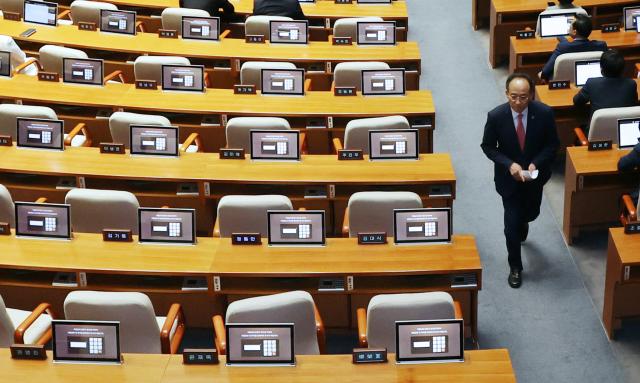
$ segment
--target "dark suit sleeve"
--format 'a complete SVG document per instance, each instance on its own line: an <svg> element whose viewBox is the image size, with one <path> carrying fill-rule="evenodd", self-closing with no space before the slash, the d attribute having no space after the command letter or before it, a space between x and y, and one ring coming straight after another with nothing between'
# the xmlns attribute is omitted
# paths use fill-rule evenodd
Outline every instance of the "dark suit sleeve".
<svg viewBox="0 0 640 383"><path fill-rule="evenodd" d="M566 39L560 41L557 45L555 49L545 65L542 70L542 78L548 80L552 78L554 69L555 62L558 56L564 53L565 49L564 45L567 44Z"/></svg>
<svg viewBox="0 0 640 383"><path fill-rule="evenodd" d="M294 14L295 14L292 18L295 20L306 20L306 17L303 12L299 2L297 1L294 3L296 4L295 7L296 8Z"/></svg>
<svg viewBox="0 0 640 383"><path fill-rule="evenodd" d="M545 130L543 147L541 151L533 158L532 163L539 169L549 168L554 160L560 144L559 141L553 110L545 105L546 110L542 113L545 115L544 122L544 130Z"/></svg>
<svg viewBox="0 0 640 383"><path fill-rule="evenodd" d="M590 100L591 99L590 94L590 84L588 79L587 82L581 89L574 97L573 100L573 104L577 106L579 106L587 104Z"/></svg>
<svg viewBox="0 0 640 383"><path fill-rule="evenodd" d="M631 152L620 159L617 165L619 171L632 171L635 167L640 166L640 143L635 146Z"/></svg>
<svg viewBox="0 0 640 383"><path fill-rule="evenodd" d="M488 112L487 120L485 125L483 138L482 140L481 147L485 155L496 164L500 164L508 170L514 161L509 158L505 155L497 150L498 144L498 138L497 131L499 127L495 116Z"/></svg>
<svg viewBox="0 0 640 383"><path fill-rule="evenodd" d="M224 13L229 15L233 15L235 12L235 10L234 5L227 0L224 0L220 2L220 8L222 8Z"/></svg>

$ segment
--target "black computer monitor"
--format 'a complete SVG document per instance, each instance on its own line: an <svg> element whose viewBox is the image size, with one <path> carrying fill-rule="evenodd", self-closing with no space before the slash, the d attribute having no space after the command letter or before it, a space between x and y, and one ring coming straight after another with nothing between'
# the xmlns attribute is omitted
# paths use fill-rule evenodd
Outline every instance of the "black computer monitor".
<svg viewBox="0 0 640 383"><path fill-rule="evenodd" d="M617 124L619 149L630 149L639 143L640 135L640 116L639 118L621 119L618 120Z"/></svg>
<svg viewBox="0 0 640 383"><path fill-rule="evenodd" d="M368 22L364 21L362 22L357 22L357 44L362 45L396 45L396 21Z"/></svg>
<svg viewBox="0 0 640 383"><path fill-rule="evenodd" d="M21 147L41 149L64 150L64 122L61 120L30 118L16 117L17 146Z"/></svg>
<svg viewBox="0 0 640 383"><path fill-rule="evenodd" d="M67 83L102 86L104 79L104 64L102 59L87 59L67 58L63 58L63 81Z"/></svg>
<svg viewBox="0 0 640 383"><path fill-rule="evenodd" d="M41 203L19 202L15 202L15 210L16 232L16 236L33 237L52 239L71 239L70 211L70 205L64 204Z"/></svg>
<svg viewBox="0 0 640 383"><path fill-rule="evenodd" d="M628 7L623 8L624 26L625 30L634 30L637 28L636 17L640 15L640 6L634 6Z"/></svg>
<svg viewBox="0 0 640 383"><path fill-rule="evenodd" d="M296 130L250 130L251 154L251 159L256 160L291 160L296 161L300 159L299 144L300 146L300 132Z"/></svg>
<svg viewBox="0 0 640 383"><path fill-rule="evenodd" d="M304 89L305 73L304 69L261 69L261 93L265 95L304 95Z"/></svg>
<svg viewBox="0 0 640 383"><path fill-rule="evenodd" d="M418 149L419 145L419 137L417 129L391 129L387 130L369 130L369 156L370 160L417 160L419 157Z"/></svg>
<svg viewBox="0 0 640 383"><path fill-rule="evenodd" d="M178 127L174 126L134 125L130 125L130 153L133 155L145 155L164 156L177 157L179 154Z"/></svg>
<svg viewBox="0 0 640 383"><path fill-rule="evenodd" d="M383 70L363 70L361 75L362 95L403 95L406 93L405 78L405 69L387 69Z"/></svg>
<svg viewBox="0 0 640 383"><path fill-rule="evenodd" d="M132 35L136 35L136 11L109 10L103 9L100 12L100 30L103 32L107 32Z"/></svg>
<svg viewBox="0 0 640 383"><path fill-rule="evenodd" d="M295 365L294 332L294 323L226 323L227 354L226 355L227 365Z"/></svg>
<svg viewBox="0 0 640 383"><path fill-rule="evenodd" d="M395 321L396 335L396 362L401 363L457 362L462 362L464 359L464 351L463 320L453 320L433 320L399 321Z"/></svg>
<svg viewBox="0 0 640 383"><path fill-rule="evenodd" d="M190 244L196 244L195 209L138 208L139 240L142 243Z"/></svg>
<svg viewBox="0 0 640 383"><path fill-rule="evenodd" d="M272 20L270 22L270 43L296 44L308 44L308 21L294 21Z"/></svg>
<svg viewBox="0 0 640 383"><path fill-rule="evenodd" d="M54 362L83 363L117 364L121 363L121 354L119 338L119 322L115 321L90 321L68 320L52 320L52 330L53 340L52 345Z"/></svg>
<svg viewBox="0 0 640 383"><path fill-rule="evenodd" d="M576 12L568 12L566 13L559 13L544 15L540 15L540 29L539 31L540 37L552 37L565 36L569 35L571 28L576 16Z"/></svg>
<svg viewBox="0 0 640 383"><path fill-rule="evenodd" d="M452 231L451 208L423 208L421 209L394 209L394 242L398 244L419 243L435 243L433 242L447 243L451 241Z"/></svg>
<svg viewBox="0 0 640 383"><path fill-rule="evenodd" d="M309 245L325 245L325 212L320 210L294 211L279 210L277 211L267 211L269 245L288 245L292 246Z"/></svg>
<svg viewBox="0 0 640 383"><path fill-rule="evenodd" d="M183 16L181 24L181 34L183 39L201 40L218 41L220 33L220 17L199 17Z"/></svg>
<svg viewBox="0 0 640 383"><path fill-rule="evenodd" d="M162 89L166 91L181 91L204 92L205 85L204 82L204 65L162 65Z"/></svg>

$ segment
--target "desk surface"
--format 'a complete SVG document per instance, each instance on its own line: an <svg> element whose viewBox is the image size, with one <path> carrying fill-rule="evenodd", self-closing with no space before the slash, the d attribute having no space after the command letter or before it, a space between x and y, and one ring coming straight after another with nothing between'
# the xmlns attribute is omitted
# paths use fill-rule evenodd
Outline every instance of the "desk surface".
<svg viewBox="0 0 640 383"><path fill-rule="evenodd" d="M630 152L630 150L623 150L615 149L603 151L588 151L586 147L567 147L567 160L570 160L574 167L576 175L584 175L588 174L593 175L597 174L618 173L617 164L619 159Z"/></svg>
<svg viewBox="0 0 640 383"><path fill-rule="evenodd" d="M571 87L567 89L554 90L550 90L548 85L538 85L535 87L536 95L536 100L537 100L546 104L554 109L560 109L573 108L573 97L579 92L579 88L574 85L576 84L571 84ZM640 79L634 79L637 84L640 90Z"/></svg>
<svg viewBox="0 0 640 383"><path fill-rule="evenodd" d="M624 228L610 228L609 233L611 241L609 242L616 248L618 256L622 265L634 265L632 264L640 265L640 235L628 235L624 234Z"/></svg>
<svg viewBox="0 0 640 383"><path fill-rule="evenodd" d="M497 13L515 13L538 12L543 11L547 6L547 0L492 0L492 5L495 9ZM584 7L588 7L606 5L620 5L637 3L636 1L630 0L575 0L574 4Z"/></svg>
<svg viewBox="0 0 640 383"><path fill-rule="evenodd" d="M80 49L90 49L114 52L121 52L138 55L146 54L155 55L175 55L193 58L254 60L264 61L325 62L360 61L378 60L391 63L396 62L420 62L421 56L417 42L400 42L394 46L335 46L330 42L311 42L307 45L273 44L248 44L242 39L224 39L219 42L162 38L153 33L139 33L134 36L78 30L77 26L69 25L60 25L53 27L29 23L10 21L2 19L0 23L2 34L13 37L16 41L20 41L59 45ZM19 35L28 28L34 28L37 32L25 39Z"/></svg>
<svg viewBox="0 0 640 383"><path fill-rule="evenodd" d="M422 116L436 113L431 91L409 91L403 96L373 96L337 97L330 91L308 92L303 96L234 95L232 89L206 89L205 93L185 92L168 92L160 90L150 90L136 89L134 84L110 83L104 86L81 85L39 81L35 76L17 75L10 79L4 78L0 79L0 98L82 106L133 109L139 110L207 114L219 114L265 116L353 116L373 116L402 115L407 116L418 115Z"/></svg>

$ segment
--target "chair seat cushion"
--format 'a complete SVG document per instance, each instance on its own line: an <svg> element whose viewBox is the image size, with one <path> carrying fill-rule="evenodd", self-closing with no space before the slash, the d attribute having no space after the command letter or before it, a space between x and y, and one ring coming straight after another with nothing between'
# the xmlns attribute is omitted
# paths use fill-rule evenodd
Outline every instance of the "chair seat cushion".
<svg viewBox="0 0 640 383"><path fill-rule="evenodd" d="M51 325L51 318L49 315L43 314L28 328L24 335L24 344L35 344L50 327ZM7 308L7 313L15 329L32 313L29 311Z"/></svg>

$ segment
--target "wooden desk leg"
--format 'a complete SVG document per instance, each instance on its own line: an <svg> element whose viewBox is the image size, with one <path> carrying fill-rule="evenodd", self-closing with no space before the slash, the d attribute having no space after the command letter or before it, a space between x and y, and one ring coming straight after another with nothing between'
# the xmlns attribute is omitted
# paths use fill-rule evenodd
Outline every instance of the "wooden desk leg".
<svg viewBox="0 0 640 383"><path fill-rule="evenodd" d="M489 60L489 62L492 68L496 68L497 64L497 56L496 49L497 51L496 42L497 38L496 33L498 18L493 2L491 2L489 31L490 35Z"/></svg>
<svg viewBox="0 0 640 383"><path fill-rule="evenodd" d="M572 227L572 210L574 210L573 201L573 196L577 191L577 181L578 183L576 172L573 164L569 156L567 155L565 169L565 188L564 203L563 226L563 234L568 245L572 244L573 237L577 234L577 229Z"/></svg>
<svg viewBox="0 0 640 383"><path fill-rule="evenodd" d="M478 340L478 290L473 290L471 294L471 312L470 314L472 323L471 324L472 334L472 338L473 346L477 349L479 345Z"/></svg>
<svg viewBox="0 0 640 383"><path fill-rule="evenodd" d="M621 263L618 252L609 231L606 269L605 286L603 312L603 324L608 337L613 341L615 338L615 328L619 326L617 324L618 320L614 317L616 288L621 281L621 276L623 273L623 266Z"/></svg>
<svg viewBox="0 0 640 383"><path fill-rule="evenodd" d="M489 16L490 0L473 0L472 5L472 27L476 30L487 26L489 21Z"/></svg>

